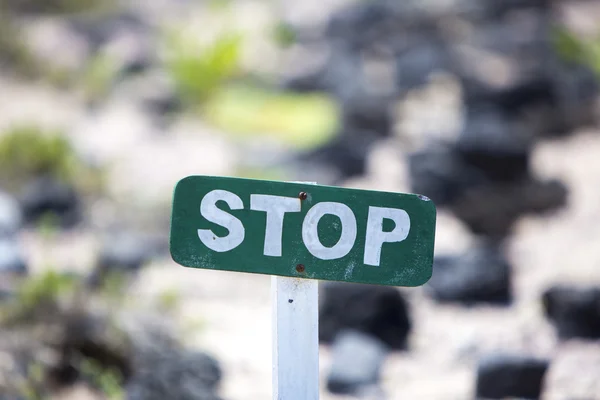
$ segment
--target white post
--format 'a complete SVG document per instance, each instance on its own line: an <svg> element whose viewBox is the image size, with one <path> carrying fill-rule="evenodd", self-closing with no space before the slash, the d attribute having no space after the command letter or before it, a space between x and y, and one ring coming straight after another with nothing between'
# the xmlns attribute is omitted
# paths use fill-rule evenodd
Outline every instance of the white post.
<svg viewBox="0 0 600 400"><path fill-rule="evenodd" d="M306 279L272 276L273 344L273 400L319 400L319 359L318 336L318 281Z"/></svg>
<svg viewBox="0 0 600 400"><path fill-rule="evenodd" d="M318 331L318 280L313 280L288 277L272 276L271 287L272 317L272 363L273 400L319 400L319 354ZM317 182L303 182L311 185Z"/></svg>

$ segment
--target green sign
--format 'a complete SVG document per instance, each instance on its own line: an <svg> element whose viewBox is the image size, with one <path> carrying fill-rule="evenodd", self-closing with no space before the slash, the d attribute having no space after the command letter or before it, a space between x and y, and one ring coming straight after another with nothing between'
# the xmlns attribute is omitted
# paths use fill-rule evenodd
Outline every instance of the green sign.
<svg viewBox="0 0 600 400"><path fill-rule="evenodd" d="M307 278L398 286L418 286L427 282L432 272L436 212L434 203L423 196L305 184L204 176L190 176L180 181L175 188L171 226L170 248L173 259L179 264L189 267Z"/></svg>

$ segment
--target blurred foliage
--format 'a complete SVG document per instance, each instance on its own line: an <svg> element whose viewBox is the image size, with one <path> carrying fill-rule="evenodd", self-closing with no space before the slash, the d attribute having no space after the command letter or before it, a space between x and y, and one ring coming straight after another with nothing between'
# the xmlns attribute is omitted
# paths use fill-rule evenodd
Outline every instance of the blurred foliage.
<svg viewBox="0 0 600 400"><path fill-rule="evenodd" d="M39 73L39 67L30 51L28 49L18 28L10 16L4 12L0 4L0 68L4 68L12 70L20 76L29 79L37 77Z"/></svg>
<svg viewBox="0 0 600 400"><path fill-rule="evenodd" d="M77 279L63 274L59 274L51 269L37 276L33 276L28 278L21 283L18 289L14 300L3 304L2 309L2 324L8 326L32 320L40 316L42 317L51 315L51 312L58 309L62 301L66 301L75 294L77 287Z"/></svg>
<svg viewBox="0 0 600 400"><path fill-rule="evenodd" d="M119 271L108 271L101 278L100 292L106 300L116 303L124 303L126 299L126 290L128 282L127 275L126 273Z"/></svg>
<svg viewBox="0 0 600 400"><path fill-rule="evenodd" d="M21 175L35 175L46 174L66 179L71 178L77 163L75 154L68 141L60 131L43 131L33 126L16 126L0 137L0 165L1 173L10 177L15 177Z"/></svg>
<svg viewBox="0 0 600 400"><path fill-rule="evenodd" d="M76 286L76 280L72 277L60 274L52 270L48 270L42 274L25 280L23 285L19 290L17 299L19 304L23 310L31 310L40 304L58 304L62 295L73 293Z"/></svg>
<svg viewBox="0 0 600 400"><path fill-rule="evenodd" d="M333 137L339 126L339 111L336 103L326 96L318 94L303 94L276 92L247 85L232 85L221 89L207 101L203 109L206 120L223 130L242 136L259 134L272 137L301 148L311 148L316 147L327 142Z"/></svg>
<svg viewBox="0 0 600 400"><path fill-rule="evenodd" d="M20 392L24 399L29 400L44 400L47 398L44 388L43 390L44 382L44 367L38 363L33 363L27 366L27 379L21 382L19 386Z"/></svg>
<svg viewBox="0 0 600 400"><path fill-rule="evenodd" d="M193 39L179 33L173 33L167 36L167 44L170 54L166 62L167 68L175 83L178 92L183 101L192 106L200 104L225 82L236 75L240 70L242 43L242 36L234 33L228 33L216 38L212 43L206 46L202 46Z"/></svg>
<svg viewBox="0 0 600 400"><path fill-rule="evenodd" d="M553 42L556 49L563 59L568 61L587 65L595 71L600 77L600 34L597 38L585 39L579 38L574 34L563 28L555 28L553 35Z"/></svg>
<svg viewBox="0 0 600 400"><path fill-rule="evenodd" d="M158 301L158 307L162 310L170 312L175 311L180 305L182 300L180 292L177 289L173 288L172 289L168 289L159 294L157 299Z"/></svg>
<svg viewBox="0 0 600 400"><path fill-rule="evenodd" d="M115 61L105 54L97 54L88 62L86 67L82 74L81 83L86 100L93 102L99 100L108 94L118 71L117 63Z"/></svg>
<svg viewBox="0 0 600 400"><path fill-rule="evenodd" d="M242 178L252 179L267 180L272 180L285 181L290 179L288 175L282 170L278 168L267 168L252 166L246 166L238 165L234 172L234 176Z"/></svg>
<svg viewBox="0 0 600 400"><path fill-rule="evenodd" d="M125 398L124 391L122 387L123 382L123 378L117 369L109 368L104 368L101 364L90 358L84 358L80 364L80 369L85 377L90 380L92 384L106 396L107 400L121 400Z"/></svg>
<svg viewBox="0 0 600 400"><path fill-rule="evenodd" d="M292 26L283 22L279 22L273 27L272 32L272 36L274 41L280 46L284 48L289 47L297 42L297 35L295 31Z"/></svg>
<svg viewBox="0 0 600 400"><path fill-rule="evenodd" d="M0 0L0 8L8 12L31 13L47 13L56 14L75 13L87 11L92 11L103 10L116 5L116 0Z"/></svg>
<svg viewBox="0 0 600 400"><path fill-rule="evenodd" d="M60 130L44 130L33 125L15 125L0 135L0 178L7 188L15 188L22 182L34 176L44 175L51 176L64 181L72 183L84 190L96 191L101 188L103 179L102 171L86 166L78 156L65 135Z"/></svg>

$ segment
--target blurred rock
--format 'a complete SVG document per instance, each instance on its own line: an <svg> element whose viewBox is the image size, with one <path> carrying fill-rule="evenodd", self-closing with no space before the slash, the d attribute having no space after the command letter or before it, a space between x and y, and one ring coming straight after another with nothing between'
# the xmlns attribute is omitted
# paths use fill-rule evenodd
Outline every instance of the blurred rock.
<svg viewBox="0 0 600 400"><path fill-rule="evenodd" d="M327 378L327 387L330 392L337 394L356 394L366 387L376 386L379 382L381 368L389 349L385 344L378 339L366 334L360 332L348 330L340 332L335 338L332 349L332 363Z"/></svg>
<svg viewBox="0 0 600 400"><path fill-rule="evenodd" d="M554 83L554 92L557 99L557 108L552 114L548 114L547 116L552 125L548 127L548 133L558 135L572 132L579 128L593 126L597 125L599 121L598 108L598 100L600 93L600 81L596 72L584 65L559 63L557 67L550 72Z"/></svg>
<svg viewBox="0 0 600 400"><path fill-rule="evenodd" d="M8 274L22 276L27 275L28 271L27 265L22 252L17 242L11 239L1 238L0 241L0 274L4 275ZM3 280L8 279L5 275Z"/></svg>
<svg viewBox="0 0 600 400"><path fill-rule="evenodd" d="M15 235L21 227L22 221L22 212L18 202L13 197L6 193L0 191L0 237L9 237Z"/></svg>
<svg viewBox="0 0 600 400"><path fill-rule="evenodd" d="M79 196L75 190L71 185L61 182L54 178L46 177L40 177L26 184L19 198L23 211L25 221L30 223L34 222L38 222L43 218L49 216L56 219L56 223L63 227L71 227L78 223L81 219L81 202Z"/></svg>
<svg viewBox="0 0 600 400"><path fill-rule="evenodd" d="M397 70L397 91L401 96L413 89L426 85L432 76L439 73L451 72L453 68L451 59L442 41L434 37L428 37L412 44L410 48L402 52L397 58L396 66Z"/></svg>
<svg viewBox="0 0 600 400"><path fill-rule="evenodd" d="M478 108L469 110L465 128L455 146L457 152L468 165L478 169L494 182L512 181L527 176L528 172L531 144L529 140L516 123L512 122L497 110L492 108Z"/></svg>
<svg viewBox="0 0 600 400"><path fill-rule="evenodd" d="M112 62L115 64L117 79L122 80L132 75L141 73L149 69L155 61L152 44L147 35L140 31L120 29L113 34L107 41L99 51Z"/></svg>
<svg viewBox="0 0 600 400"><path fill-rule="evenodd" d="M346 329L351 329L359 331L379 339L392 349L405 349L407 345L407 337L411 328L411 324L407 302L396 288L370 285L334 282L329 282L323 285L320 297L319 337L321 342L332 343L340 332Z"/></svg>
<svg viewBox="0 0 600 400"><path fill-rule="evenodd" d="M346 178L357 176L364 174L366 170L368 152L373 142L371 135L367 132L354 132L350 133L347 131L340 134L329 143L321 147L303 154L298 157L299 168L303 168L303 164L309 164L313 167L318 164L324 169L328 168L331 169L332 181L330 184L338 184Z"/></svg>
<svg viewBox="0 0 600 400"><path fill-rule="evenodd" d="M551 321L555 328L560 339L565 340L577 338L586 339L600 339L600 288L580 288L563 285L557 285L551 287L545 291L542 296L542 301L546 317Z"/></svg>
<svg viewBox="0 0 600 400"><path fill-rule="evenodd" d="M120 97L126 97L140 104L149 113L151 117L159 122L163 118L168 117L174 113L182 109L183 105L177 94L173 81L168 75L161 71L152 69L142 73L135 77L131 77L126 81L121 83L116 90L115 96Z"/></svg>
<svg viewBox="0 0 600 400"><path fill-rule="evenodd" d="M158 244L153 242L150 238L139 234L122 232L109 236L104 241L101 248L95 268L90 278L90 283L94 286L101 284L103 280L113 273L121 275L127 275L134 274L155 256L159 250Z"/></svg>
<svg viewBox="0 0 600 400"><path fill-rule="evenodd" d="M117 36L128 32L137 33L145 33L149 32L149 27L146 21L139 15L134 12L125 10L119 10L108 13L85 14L69 16L68 21L72 29L87 40L93 52L97 51L104 45Z"/></svg>
<svg viewBox="0 0 600 400"><path fill-rule="evenodd" d="M219 400L220 398L215 392L222 375L221 368L215 359L205 353L190 351L170 354L137 372L130 382L126 386L126 400Z"/></svg>
<svg viewBox="0 0 600 400"><path fill-rule="evenodd" d="M67 75L76 74L80 74L84 69L91 54L91 49L86 39L77 32L63 19L54 17L48 18L36 18L26 24L25 36L28 47L37 61L41 64L53 69L58 73ZM48 71L52 75L52 70Z"/></svg>
<svg viewBox="0 0 600 400"><path fill-rule="evenodd" d="M55 368L53 375L58 382L63 385L71 384L82 375L81 366L74 362L79 356L93 361L99 367L106 370L116 371L126 381L133 373L132 359L134 355L132 342L135 338L129 337L123 329L112 321L109 316L94 312L90 310L83 310L65 314L62 326L64 336L60 342L61 358L61 364Z"/></svg>
<svg viewBox="0 0 600 400"><path fill-rule="evenodd" d="M503 238L510 234L513 226L519 217L528 214L539 214L549 212L564 206L567 201L568 189L559 181L554 180L548 181L539 181L532 179L509 183L483 186L466 190L450 205L450 210L469 227L473 233L496 238Z"/></svg>
<svg viewBox="0 0 600 400"><path fill-rule="evenodd" d="M437 144L408 155L408 162L410 178L411 192L424 195L432 199L437 206L444 206L453 202L468 189L484 185L489 182L483 172L471 167L449 146Z"/></svg>
<svg viewBox="0 0 600 400"><path fill-rule="evenodd" d="M499 247L492 243L484 243L459 256L439 256L434 259L433 274L426 286L426 292L440 303L455 302L470 305L484 303L498 305L508 305L512 299L511 280L511 267L503 255Z"/></svg>
<svg viewBox="0 0 600 400"><path fill-rule="evenodd" d="M391 99L377 96L359 96L359 97L346 100L342 105L343 119L343 125L345 129L367 131L362 134L368 134L375 137L385 137L389 136L392 130L392 117L390 111Z"/></svg>
<svg viewBox="0 0 600 400"><path fill-rule="evenodd" d="M532 399L539 399L542 391L544 377L549 365L548 361L523 356L491 355L480 360L477 371L476 398L481 399L502 399L509 398Z"/></svg>

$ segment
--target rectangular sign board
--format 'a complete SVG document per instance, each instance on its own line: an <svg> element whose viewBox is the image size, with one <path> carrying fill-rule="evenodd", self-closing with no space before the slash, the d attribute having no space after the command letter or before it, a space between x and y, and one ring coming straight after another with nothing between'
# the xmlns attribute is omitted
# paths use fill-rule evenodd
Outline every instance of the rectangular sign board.
<svg viewBox="0 0 600 400"><path fill-rule="evenodd" d="M305 184L222 177L191 176L181 180L175 188L171 224L170 249L173 260L186 267L254 273L293 277L397 286L418 286L427 282L432 274L436 213L435 204L424 196Z"/></svg>

